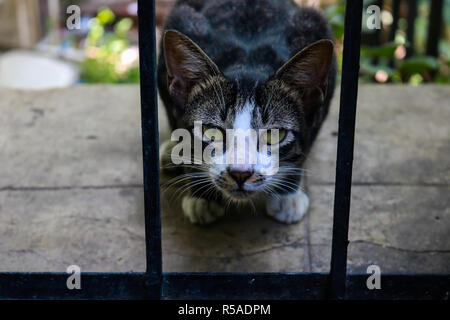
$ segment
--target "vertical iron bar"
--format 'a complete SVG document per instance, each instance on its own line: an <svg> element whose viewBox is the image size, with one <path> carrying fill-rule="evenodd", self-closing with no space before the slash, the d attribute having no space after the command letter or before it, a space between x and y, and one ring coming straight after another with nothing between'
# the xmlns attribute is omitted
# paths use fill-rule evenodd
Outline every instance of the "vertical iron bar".
<svg viewBox="0 0 450 320"><path fill-rule="evenodd" d="M399 17L400 7L401 0L393 0L392 3L392 10L393 20L390 31L389 36L389 41L394 41L395 39L396 32L398 28Z"/></svg>
<svg viewBox="0 0 450 320"><path fill-rule="evenodd" d="M438 47L440 36L442 22L443 0L431 0L431 6L429 18L429 26L427 42L426 50L426 54L436 57L438 56Z"/></svg>
<svg viewBox="0 0 450 320"><path fill-rule="evenodd" d="M381 22L381 28L372 30L369 32L363 32L362 34L361 43L362 45L371 46L379 46L381 43L381 30L383 29L382 20ZM369 4L377 6L382 10L384 4L384 0L376 0ZM365 6L365 9L369 8L368 7Z"/></svg>
<svg viewBox="0 0 450 320"><path fill-rule="evenodd" d="M330 272L330 298L337 299L345 299L345 294L349 219L351 191L354 139L358 84L362 16L363 0L347 0L346 5L344 37L343 61L340 100L339 125L337 156L333 225L332 252Z"/></svg>
<svg viewBox="0 0 450 320"><path fill-rule="evenodd" d="M374 45L376 46L380 46L382 40L381 37L382 34L381 31L383 27L383 25L382 24L380 29L376 29L374 37ZM377 5L382 11L384 4L384 0L376 0L374 4ZM374 58L373 59L373 64L376 65L379 63L379 59L380 58L376 57Z"/></svg>
<svg viewBox="0 0 450 320"><path fill-rule="evenodd" d="M413 55L415 50L415 43L414 39L415 35L415 22L417 15L417 0L409 0L408 3L408 7L407 28L406 37L409 43L409 45L407 49L406 50L406 57L409 57Z"/></svg>
<svg viewBox="0 0 450 320"><path fill-rule="evenodd" d="M160 193L158 137L158 116L156 79L156 50L155 19L155 0L139 0L138 5L140 68L141 121L142 132L143 172L145 215L146 262L147 287L148 285L149 298L156 299L161 299L162 264L161 243Z"/></svg>
<svg viewBox="0 0 450 320"><path fill-rule="evenodd" d="M391 42L395 41L395 37L398 27L399 20L400 8L401 0L393 0L392 3L392 8L393 22L390 29L389 37L389 41ZM388 62L389 67L394 68L394 59L390 59L389 64Z"/></svg>

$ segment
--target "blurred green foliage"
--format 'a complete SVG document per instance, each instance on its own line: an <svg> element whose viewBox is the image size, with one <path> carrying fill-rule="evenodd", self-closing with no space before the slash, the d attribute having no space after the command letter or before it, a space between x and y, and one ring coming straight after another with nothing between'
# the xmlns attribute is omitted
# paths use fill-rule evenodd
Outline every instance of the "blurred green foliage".
<svg viewBox="0 0 450 320"><path fill-rule="evenodd" d="M405 57L406 50L410 45L406 40L405 31L407 26L406 19L400 18L399 25L394 41L384 43L377 46L362 45L360 63L360 82L382 82L420 84L424 82L450 83L450 5L445 5L443 15L444 25L443 36L439 44L439 58L424 55L427 40L429 1L425 0L418 0L418 15L415 21L414 55L410 57ZM96 17L91 20L89 33L85 41L85 53L86 59L81 63L82 81L90 83L135 83L139 82L138 54L136 47L132 48L128 39L129 32L132 26L132 20L127 18L117 21L114 13L109 9L105 7L100 9ZM342 43L344 35L345 0L339 0L335 3L322 9L332 28L336 41L338 64L338 77L340 77L342 66ZM368 16L366 9L375 0L364 0L364 11L362 29L363 35L375 32L367 28L366 20ZM389 28L382 27L382 32L385 40ZM382 15L390 15L389 11L382 11Z"/></svg>
<svg viewBox="0 0 450 320"><path fill-rule="evenodd" d="M439 58L425 55L428 25L429 2L425 0L418 0L418 15L415 21L414 55L410 57L405 57L406 50L410 45L406 40L405 32L407 24L405 19L399 19L399 27L394 41L375 46L362 46L360 61L360 82L374 82L409 83L415 85L425 82L450 83L450 31L449 27L450 17L450 5L445 5L443 14L444 32L439 44ZM342 0L324 8L324 14L330 22L337 43L338 69L341 72L342 56L342 44L344 33L345 1ZM362 29L363 35L374 31L367 28L366 20L368 16L365 9L375 1L371 0L365 0ZM384 14L389 16L390 12L382 12Z"/></svg>
<svg viewBox="0 0 450 320"><path fill-rule="evenodd" d="M116 18L114 13L109 9L105 7L100 9L96 17L90 20L90 29L84 45L86 59L81 64L81 75L82 81L90 83L135 83L139 82L139 72L137 55L137 48L133 50L127 37L133 23L131 19L125 18L115 22ZM113 27L111 31L107 31L109 27Z"/></svg>

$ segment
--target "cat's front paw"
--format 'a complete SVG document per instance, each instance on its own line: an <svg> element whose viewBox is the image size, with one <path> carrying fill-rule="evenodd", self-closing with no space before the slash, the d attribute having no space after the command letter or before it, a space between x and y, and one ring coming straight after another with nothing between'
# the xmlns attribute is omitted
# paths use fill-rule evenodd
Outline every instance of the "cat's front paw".
<svg viewBox="0 0 450 320"><path fill-rule="evenodd" d="M182 200L182 207L184 215L194 224L205 225L213 222L224 215L225 211L224 207L215 201L198 198L188 196L184 196Z"/></svg>
<svg viewBox="0 0 450 320"><path fill-rule="evenodd" d="M307 211L309 207L309 199L307 195L303 191L299 190L295 193L284 195L279 195L278 197L274 197L268 200L266 208L267 214L275 219L280 222L288 224L294 223L299 221L303 218Z"/></svg>

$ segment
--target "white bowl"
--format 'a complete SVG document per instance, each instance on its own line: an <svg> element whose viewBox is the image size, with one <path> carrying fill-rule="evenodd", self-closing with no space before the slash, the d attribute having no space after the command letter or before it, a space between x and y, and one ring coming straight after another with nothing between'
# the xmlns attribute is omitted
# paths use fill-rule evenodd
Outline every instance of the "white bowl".
<svg viewBox="0 0 450 320"><path fill-rule="evenodd" d="M0 55L0 86L21 89L45 89L59 87L67 87L73 85L78 81L79 75L78 69L75 65L52 58L46 56L37 52L21 50L12 50Z"/></svg>

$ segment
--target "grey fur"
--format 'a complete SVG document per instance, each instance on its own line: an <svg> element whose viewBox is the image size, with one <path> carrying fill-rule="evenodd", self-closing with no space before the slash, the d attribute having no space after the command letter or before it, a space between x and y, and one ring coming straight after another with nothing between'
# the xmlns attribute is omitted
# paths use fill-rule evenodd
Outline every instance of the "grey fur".
<svg viewBox="0 0 450 320"><path fill-rule="evenodd" d="M194 121L201 121L206 124L224 129L232 128L236 117L248 102L253 105L251 127L257 129L283 128L289 132L289 139L279 145L280 151L281 169L276 178L286 185L273 187L273 192L278 194L296 192L301 176L301 166L327 114L330 101L334 93L336 64L333 56L325 84L315 84L310 87L299 86L295 83L296 77L301 82L301 72L291 72L290 77L283 77L276 72L292 57L309 45L323 39L332 39L332 34L327 22L318 11L308 8L300 8L290 0L221 0L211 1L189 0L179 0L170 15L165 29L178 31L190 38L211 60L220 72L205 74L189 88L189 92L185 100L175 99L174 93L168 89L168 79L172 77L168 72L165 58L164 45L162 45L158 68L158 80L159 92L165 105L171 128L192 128ZM193 194L200 197L207 197L221 201L231 195L235 186L225 171L211 178L216 186L207 194ZM265 178L254 174L254 185L265 184ZM314 60L307 58L298 65L300 70ZM288 71L296 66L287 66Z"/></svg>

